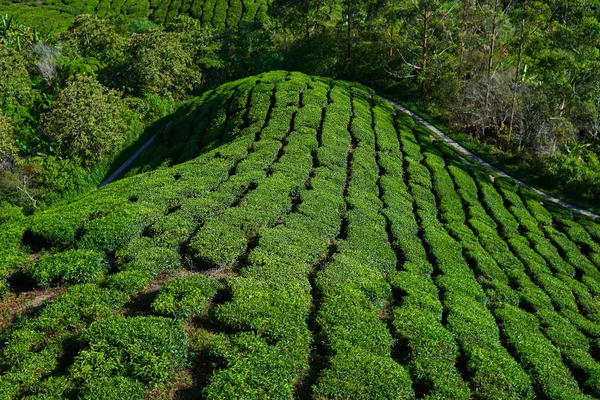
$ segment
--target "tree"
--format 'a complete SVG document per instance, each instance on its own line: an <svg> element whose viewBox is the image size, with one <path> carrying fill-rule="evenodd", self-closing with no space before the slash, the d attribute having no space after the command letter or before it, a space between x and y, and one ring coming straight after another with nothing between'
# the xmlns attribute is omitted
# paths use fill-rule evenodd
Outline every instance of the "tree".
<svg viewBox="0 0 600 400"><path fill-rule="evenodd" d="M0 173L9 170L13 167L18 155L18 149L15 142L14 131L12 124L11 119L0 114Z"/></svg>
<svg viewBox="0 0 600 400"><path fill-rule="evenodd" d="M458 1L420 0L414 0L402 3L396 13L401 22L398 32L397 53L401 60L400 65L394 70L387 71L395 78L413 79L420 86L422 95L426 95L429 87L437 75L444 74L444 70L450 56L450 52L455 46L452 31L451 16L457 11Z"/></svg>
<svg viewBox="0 0 600 400"><path fill-rule="evenodd" d="M0 43L0 110L7 110L16 109L20 107L29 107L33 104L34 94L32 87L32 82L28 73L24 57L15 50Z"/></svg>
<svg viewBox="0 0 600 400"><path fill-rule="evenodd" d="M130 39L124 71L125 83L129 85L135 94L142 96L149 94L155 94L163 96L172 95L176 100L183 97L194 90L195 86L201 83L202 74L194 59L195 49L185 45L182 41L182 34L178 32L163 32L156 29L142 34L133 34Z"/></svg>
<svg viewBox="0 0 600 400"><path fill-rule="evenodd" d="M107 63L121 59L126 45L126 40L118 34L115 27L108 20L100 19L90 15L79 15L75 19L71 27L65 32L60 35L60 40L72 48L79 57L92 57Z"/></svg>
<svg viewBox="0 0 600 400"><path fill-rule="evenodd" d="M512 92L511 107L511 112L508 131L507 146L511 145L517 109L517 95L519 90L521 77L521 71L525 54L524 55L525 46L532 36L542 27L546 25L551 15L551 11L548 5L540 1L524 2L514 13L518 28L517 43L517 62L515 70L515 75Z"/></svg>
<svg viewBox="0 0 600 400"><path fill-rule="evenodd" d="M225 63L220 53L222 46L221 40L217 37L217 33L214 28L202 27L200 21L185 15L179 15L171 22L165 28L167 32L180 33L182 45L191 51L193 59L196 65L202 73L202 85L210 75L216 74L224 69Z"/></svg>
<svg viewBox="0 0 600 400"><path fill-rule="evenodd" d="M124 142L127 129L127 110L118 93L101 85L96 79L94 75L83 74L73 76L68 80L66 88L57 95L49 112L41 115L41 129L56 145L56 151L59 156L75 160L84 165L91 165L102 158L115 154Z"/></svg>

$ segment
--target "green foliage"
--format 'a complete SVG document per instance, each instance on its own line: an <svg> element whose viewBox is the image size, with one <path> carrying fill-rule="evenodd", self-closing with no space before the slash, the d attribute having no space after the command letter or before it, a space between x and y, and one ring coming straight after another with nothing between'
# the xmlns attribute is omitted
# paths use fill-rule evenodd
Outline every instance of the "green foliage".
<svg viewBox="0 0 600 400"><path fill-rule="evenodd" d="M162 286L158 295L152 304L153 310L158 313L168 315L172 315L177 318L186 318L192 316L199 316L204 314L208 311L209 302L216 293L219 286L218 282L203 275L194 275L175 278Z"/></svg>
<svg viewBox="0 0 600 400"><path fill-rule="evenodd" d="M34 98L33 84L29 76L26 66L26 62L22 55L15 50L0 43L0 79L0 111L12 113L16 112L18 108L22 107L27 108L32 105Z"/></svg>
<svg viewBox="0 0 600 400"><path fill-rule="evenodd" d="M581 392L575 380L568 369L563 365L559 351L536 329L537 323L532 315L508 305L506 308L498 310L496 314L500 320L510 343L515 347L517 357L526 366L528 371L541 387L543 393L550 397L587 398Z"/></svg>
<svg viewBox="0 0 600 400"><path fill-rule="evenodd" d="M123 53L125 45L125 39L117 33L114 25L105 19L100 19L91 15L78 15L69 29L60 35L60 40L72 48L80 57L96 59L106 62L115 61L123 57Z"/></svg>
<svg viewBox="0 0 600 400"><path fill-rule="evenodd" d="M37 157L33 159L35 170L35 178L38 184L43 186L51 191L62 192L73 190L77 188L79 184L85 180L88 171L80 166L78 161L70 159L63 159L50 156L44 157Z"/></svg>
<svg viewBox="0 0 600 400"><path fill-rule="evenodd" d="M120 393L135 393L139 395L140 389L138 384L117 377L129 378L153 386L168 382L175 368L185 366L187 362L187 339L179 322L159 317L126 317L118 316L93 323L82 335L83 347L75 359L70 371L72 378L82 382L90 391L89 385L98 385L97 378L104 378L106 383L112 383Z"/></svg>
<svg viewBox="0 0 600 400"><path fill-rule="evenodd" d="M136 399L141 400L145 398L146 389L143 384L133 379L122 376L99 376L92 380L86 381L80 391L80 398L88 400L102 400L100 399L113 400L128 399L132 400Z"/></svg>
<svg viewBox="0 0 600 400"><path fill-rule="evenodd" d="M41 125L43 130L56 144L57 153L61 156L72 159L83 165L90 165L101 159L114 155L125 141L127 128L125 115L127 111L117 93L99 84L93 75L77 75L69 79L67 86L56 98L49 112L43 115L41 119Z"/></svg>
<svg viewBox="0 0 600 400"><path fill-rule="evenodd" d="M314 399L344 399L348 398L359 399L407 399L414 398L414 393L411 384L410 376L402 367L390 359L374 355L357 348L358 349L349 349L347 353L337 355L331 360L332 364L321 377L314 390Z"/></svg>
<svg viewBox="0 0 600 400"><path fill-rule="evenodd" d="M46 287L53 286L57 284L64 285L93 282L98 282L108 270L108 264L102 253L84 250L68 250L64 252L44 257L28 267L28 275L42 287Z"/></svg>
<svg viewBox="0 0 600 400"><path fill-rule="evenodd" d="M194 52L182 40L180 33L152 30L147 33L132 34L126 55L124 78L128 87L132 87L135 94L142 96L153 94L164 96L171 95L175 98L180 98L193 91L195 86L199 84L202 74L194 62Z"/></svg>
<svg viewBox="0 0 600 400"><path fill-rule="evenodd" d="M203 395L208 399L214 400L226 398L255 398L259 397L286 398L292 397L297 370L304 368L299 362L297 353L302 347L306 348L308 344L300 345L294 342L279 342L275 345L271 345L258 335L248 332L231 335L221 342L215 341L212 347L212 352L217 356L225 359L228 368L215 372L211 378L211 382L203 391ZM296 346L300 346L297 351Z"/></svg>
<svg viewBox="0 0 600 400"><path fill-rule="evenodd" d="M126 269L108 277L106 286L112 289L121 291L129 295L136 295L147 289L148 286L153 276L152 272L142 269Z"/></svg>

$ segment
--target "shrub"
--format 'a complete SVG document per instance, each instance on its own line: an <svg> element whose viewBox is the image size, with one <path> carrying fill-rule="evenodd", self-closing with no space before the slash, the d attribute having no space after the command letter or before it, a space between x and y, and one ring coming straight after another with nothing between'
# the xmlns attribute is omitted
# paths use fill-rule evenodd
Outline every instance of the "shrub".
<svg viewBox="0 0 600 400"><path fill-rule="evenodd" d="M79 247L87 249L94 249L111 252L115 251L129 243L132 240L140 236L144 228L156 215L156 210L136 202L117 209L103 217L86 222L84 226L84 234L79 243Z"/></svg>
<svg viewBox="0 0 600 400"><path fill-rule="evenodd" d="M163 273L172 271L180 266L181 257L179 253L176 249L160 246L156 238L139 237L132 240L127 245L116 252L117 257L125 264L119 268L123 270L138 270L145 271L151 276L157 276Z"/></svg>
<svg viewBox="0 0 600 400"><path fill-rule="evenodd" d="M195 259L202 265L224 267L232 267L243 253L248 244L248 240L245 234L240 228L226 224L214 222L206 225L203 228L192 240L190 244L190 249L192 249Z"/></svg>
<svg viewBox="0 0 600 400"><path fill-rule="evenodd" d="M68 159L61 159L50 156L45 157L37 157L33 160L36 172L35 177L37 183L52 191L63 192L76 189L81 183L85 181L88 171L81 167L78 162Z"/></svg>
<svg viewBox="0 0 600 400"><path fill-rule="evenodd" d="M108 63L118 62L122 55L124 49L125 41L116 31L115 26L105 19L100 19L91 15L78 15L69 29L60 36L63 41L74 49L77 53L83 57L93 57Z"/></svg>
<svg viewBox="0 0 600 400"><path fill-rule="evenodd" d="M405 369L388 357L382 357L368 352L360 348L356 348L332 357L330 365L322 374L314 389L314 399L413 399L414 395L411 378Z"/></svg>
<svg viewBox="0 0 600 400"><path fill-rule="evenodd" d="M143 400L146 396L146 390L143 384L130 378L119 376L99 376L84 383L84 385L80 390L80 398L87 400L119 400L123 399L132 400Z"/></svg>
<svg viewBox="0 0 600 400"><path fill-rule="evenodd" d="M507 306L496 311L496 316L500 321L509 343L515 350L517 358L524 366L545 395L551 398L561 398L580 399L587 398L581 392L577 383L567 367L563 364L560 352L538 330L538 324L534 316L512 306Z"/></svg>
<svg viewBox="0 0 600 400"><path fill-rule="evenodd" d="M219 286L218 282L203 275L194 275L176 278L168 282L162 286L158 295L152 304L152 308L155 312L170 316L171 315L177 318L185 318L193 316L199 316L207 312L210 301L216 293Z"/></svg>
<svg viewBox="0 0 600 400"><path fill-rule="evenodd" d="M71 329L81 329L82 322L86 324L99 319L108 317L112 315L125 304L126 298L124 294L114 290L101 288L94 284L84 284L71 286L67 292L59 297L47 307L43 309L40 313L31 323L34 328L44 332L51 332L69 327Z"/></svg>
<svg viewBox="0 0 600 400"><path fill-rule="evenodd" d="M28 269L28 275L42 287L47 287L58 284L65 284L67 285L79 283L98 282L108 270L108 263L105 259L103 254L98 252L85 250L68 250L61 253L44 257L30 266Z"/></svg>
<svg viewBox="0 0 600 400"><path fill-rule="evenodd" d="M19 150L17 146L12 120L0 113L0 173L9 170L13 167L19 156Z"/></svg>
<svg viewBox="0 0 600 400"><path fill-rule="evenodd" d="M216 340L212 347L212 351L216 357L224 357L227 367L213 373L210 384L203 391L203 395L210 400L218 400L226 398L293 398L299 371L305 371L307 367L306 360L308 353L308 341L288 340L280 341L272 345L267 343L262 337L250 332L244 332L228 336L222 343Z"/></svg>
<svg viewBox="0 0 600 400"><path fill-rule="evenodd" d="M132 317L117 316L95 322L80 336L84 347L75 358L74 362L70 369L70 374L73 379L82 381L85 386L99 379L122 376L153 386L168 382L175 368L185 366L187 362L187 338L180 324L176 321L159 317ZM112 378L112 382L117 384L130 391L139 392L138 385L133 386L127 381Z"/></svg>
<svg viewBox="0 0 600 400"><path fill-rule="evenodd" d="M322 288L331 292L324 295L316 320L321 329L322 340L326 347L334 354L344 354L354 348L359 348L370 354L389 358L390 351L393 340L386 326L378 317L377 310L369 301L364 294L359 292L350 285L341 286L336 292L330 286Z"/></svg>
<svg viewBox="0 0 600 400"><path fill-rule="evenodd" d="M215 309L215 318L222 324L240 330L252 330L262 335L276 339L304 338L309 334L305 321L310 301L309 293L298 290L297 284L293 287L274 286L271 282L250 278L233 278L229 282L233 297L231 302L219 305Z"/></svg>
<svg viewBox="0 0 600 400"><path fill-rule="evenodd" d="M130 295L135 295L144 291L148 286L153 277L152 272L144 269L126 269L108 277L106 283L108 288L120 291Z"/></svg>

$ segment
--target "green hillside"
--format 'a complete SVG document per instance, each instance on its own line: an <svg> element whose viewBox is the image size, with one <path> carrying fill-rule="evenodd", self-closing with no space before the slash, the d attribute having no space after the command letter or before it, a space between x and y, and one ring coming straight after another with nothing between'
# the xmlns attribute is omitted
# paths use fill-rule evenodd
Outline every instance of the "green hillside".
<svg viewBox="0 0 600 400"><path fill-rule="evenodd" d="M600 224L546 206L531 192L502 179L493 179L429 137L427 131L362 85L277 70L230 83L208 92L180 110L125 178L64 205L19 218L14 211L0 214L0 266L4 276L4 305L4 321L0 333L0 399L84 398L98 399L191 398L222 399L252 398L383 399L399 398L498 399L551 398L572 399L600 397Z"/></svg>
<svg viewBox="0 0 600 400"><path fill-rule="evenodd" d="M83 14L92 14L102 18L120 15L134 19L148 18L153 22L161 24L171 21L180 14L188 15L201 21L203 25L218 28L235 27L244 22L262 22L268 19L267 12L271 0L139 0L47 0L42 2L34 1L14 2L10 0L0 0L0 15L9 14L15 16L20 22L44 30L64 30L69 27L75 15Z"/></svg>

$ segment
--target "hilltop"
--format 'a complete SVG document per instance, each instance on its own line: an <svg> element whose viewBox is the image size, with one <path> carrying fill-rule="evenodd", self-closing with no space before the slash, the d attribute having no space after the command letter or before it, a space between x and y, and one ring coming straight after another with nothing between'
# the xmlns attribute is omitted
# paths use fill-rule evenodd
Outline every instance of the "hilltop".
<svg viewBox="0 0 600 400"><path fill-rule="evenodd" d="M202 396L209 399L238 398L500 398L583 398L600 396L600 363L596 360L600 341L600 225L544 203L532 192L505 179L493 177L429 137L428 131L362 85L292 72L275 71L228 83L202 95L180 109L124 178L69 203L22 217L15 212L0 216L0 267L4 274L5 320L1 331L0 398L126 398Z"/></svg>

